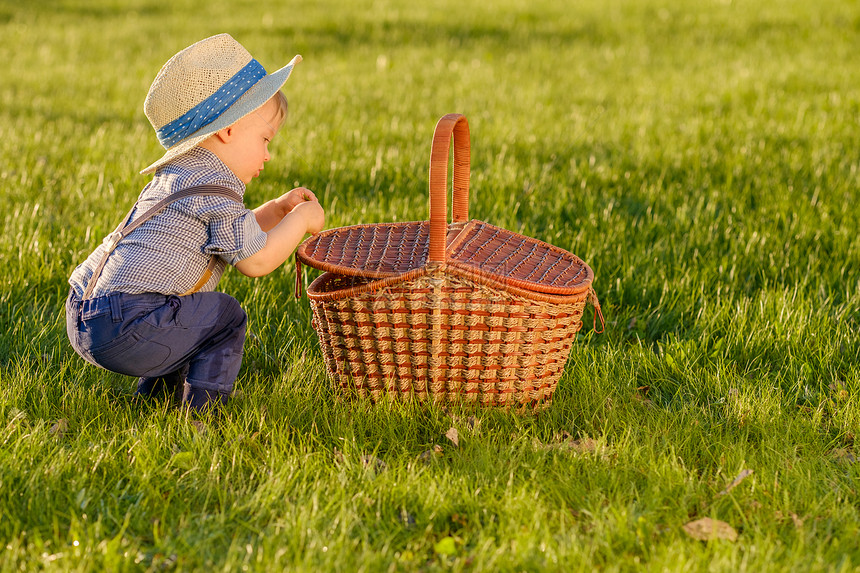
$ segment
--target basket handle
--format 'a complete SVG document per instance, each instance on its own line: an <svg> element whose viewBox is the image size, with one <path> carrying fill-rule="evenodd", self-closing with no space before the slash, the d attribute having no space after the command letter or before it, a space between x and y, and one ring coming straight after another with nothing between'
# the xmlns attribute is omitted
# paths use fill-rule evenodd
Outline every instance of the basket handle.
<svg viewBox="0 0 860 573"><path fill-rule="evenodd" d="M464 222L468 220L470 162L470 135L467 119L462 114L449 114L444 116L437 122L432 141L429 178L430 227L429 262L440 263L446 261L447 227L447 192L448 162L451 137L454 141L453 190L453 222Z"/></svg>

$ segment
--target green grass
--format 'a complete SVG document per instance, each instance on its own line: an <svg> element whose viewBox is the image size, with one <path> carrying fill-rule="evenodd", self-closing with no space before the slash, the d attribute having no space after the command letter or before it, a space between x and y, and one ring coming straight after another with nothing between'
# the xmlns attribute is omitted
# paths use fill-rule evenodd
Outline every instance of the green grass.
<svg viewBox="0 0 860 573"><path fill-rule="evenodd" d="M4 0L0 2L0 212L4 218L0 260L0 570L73 570L654 571L860 571L857 432L860 428L860 260L857 133L860 116L860 9L851 1L503 0L488 3L379 1L334 2ZM236 396L220 420L195 424L164 404L141 406L131 402L132 380L87 366L67 345L61 315L67 277L126 211L147 179L136 172L161 155L141 103L159 66L182 47L222 30L233 33L270 71L300 52L305 58L286 86L292 118L272 146L274 158L247 194L255 205L298 183L315 190L327 208L328 226L426 218L429 145L435 120L449 111L466 114L472 132L472 216L570 249L592 265L607 322L605 334L581 333L550 409L538 415L340 401L325 374L306 301L292 299L293 266L256 281L230 271L220 285L248 309L251 331ZM698 541L686 536L681 526L702 516L726 521L740 533L736 541ZM568 447L566 435L594 441L582 451ZM460 431L459 448L443 436L452 425ZM755 472L722 495L744 468ZM443 453L423 461L420 455L438 443Z"/></svg>

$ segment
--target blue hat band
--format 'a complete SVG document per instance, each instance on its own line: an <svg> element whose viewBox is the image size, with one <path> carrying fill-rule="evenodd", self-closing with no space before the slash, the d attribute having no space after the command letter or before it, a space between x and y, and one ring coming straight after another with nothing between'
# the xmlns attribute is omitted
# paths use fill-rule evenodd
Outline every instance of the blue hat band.
<svg viewBox="0 0 860 573"><path fill-rule="evenodd" d="M212 122L222 115L238 98L249 90L260 79L267 75L262 65L253 59L211 95L178 118L165 125L156 131L158 139L163 146L168 149Z"/></svg>

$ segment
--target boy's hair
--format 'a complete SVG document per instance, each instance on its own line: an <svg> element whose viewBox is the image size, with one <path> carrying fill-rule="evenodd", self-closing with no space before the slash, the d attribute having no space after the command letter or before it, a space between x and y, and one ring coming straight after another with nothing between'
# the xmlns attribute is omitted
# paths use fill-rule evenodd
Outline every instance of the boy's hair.
<svg viewBox="0 0 860 573"><path fill-rule="evenodd" d="M285 122L288 114L288 102L286 97L281 90L278 90L276 94L272 97L278 101L278 110L275 119L274 126L278 132Z"/></svg>

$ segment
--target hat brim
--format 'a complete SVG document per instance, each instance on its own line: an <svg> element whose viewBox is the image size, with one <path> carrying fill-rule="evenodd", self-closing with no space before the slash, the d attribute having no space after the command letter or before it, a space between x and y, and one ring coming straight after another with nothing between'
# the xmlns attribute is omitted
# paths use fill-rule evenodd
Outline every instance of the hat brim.
<svg viewBox="0 0 860 573"><path fill-rule="evenodd" d="M244 94L220 116L214 121L167 149L166 153L158 160L140 171L141 174L150 174L169 161L189 151L214 133L231 125L263 106L268 100L278 92L289 77L295 65L302 61L302 56L296 55L286 66L262 78Z"/></svg>

